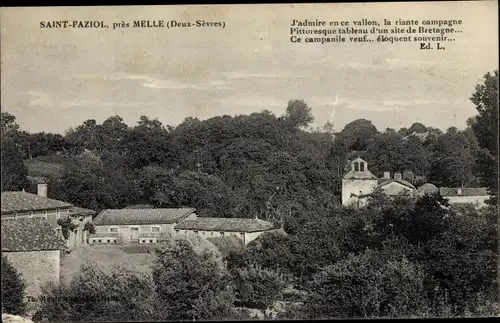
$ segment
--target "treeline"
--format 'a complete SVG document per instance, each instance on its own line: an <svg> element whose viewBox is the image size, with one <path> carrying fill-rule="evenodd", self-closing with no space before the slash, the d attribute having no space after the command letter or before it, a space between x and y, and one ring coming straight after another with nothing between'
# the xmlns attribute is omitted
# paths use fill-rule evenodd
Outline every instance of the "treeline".
<svg viewBox="0 0 500 323"><path fill-rule="evenodd" d="M151 204L161 207L189 205L195 207L204 215L231 216L269 216L273 214L336 205L339 201L341 181L351 151L366 151L363 155L374 175L381 176L384 171L401 172L405 178L417 186L429 181L438 186L486 186L495 191L497 178L497 128L498 112L496 99L498 74L486 74L484 84L478 85L471 98L478 110L478 115L469 119L464 131L451 127L445 132L417 123L408 128L378 130L369 120L361 119L349 123L338 133L330 132L327 124L324 129L308 129L313 119L310 107L303 101L290 101L284 114L278 117L268 111L246 115L216 117L202 121L195 118L187 118L176 127L165 126L158 120L143 116L135 126L130 127L118 116L112 116L100 124L91 119L62 135L46 134L30 134L20 131L14 116L2 112L2 190L22 189L28 186L25 177L27 173L22 161L50 154L66 156L62 173L50 179L50 196L96 210L124 207L131 204Z"/></svg>
<svg viewBox="0 0 500 323"><path fill-rule="evenodd" d="M63 135L67 156L63 173L50 181L50 196L96 210L146 203L160 207L177 206L196 207L202 216L259 217L282 222L286 235L264 235L244 249L224 255L223 264L213 264L213 256L196 254L189 245L178 243L161 247L151 277L128 271L122 276L95 268L84 269L79 278L51 293L83 298L108 296L109 302L64 302L57 297L45 304L39 315L52 321L97 320L243 319L247 314L234 308L266 308L281 300L288 301L278 318L352 318L498 315L497 254L497 207L490 206L482 210L465 209L457 213L439 196L421 198L416 201L399 198L392 200L376 191L367 205L358 210L340 206L341 180L350 151L363 149L371 171L380 177L385 170L404 172L407 179L416 183L430 181L440 186L487 186L496 194L497 169L498 75L485 75L485 83L477 86L471 98L479 111L463 131L451 127L444 133L417 123L407 129L378 131L368 120L355 120L335 135L327 129L305 130L312 122L311 110L304 101L291 101L283 115L278 117L267 111L248 115L216 117L203 121L190 117L175 128L163 126L159 121L143 117L135 127L129 127L116 115L99 124L91 120ZM23 159L30 159L21 142L17 141L15 119L2 117L2 188L16 189L26 175Z"/></svg>

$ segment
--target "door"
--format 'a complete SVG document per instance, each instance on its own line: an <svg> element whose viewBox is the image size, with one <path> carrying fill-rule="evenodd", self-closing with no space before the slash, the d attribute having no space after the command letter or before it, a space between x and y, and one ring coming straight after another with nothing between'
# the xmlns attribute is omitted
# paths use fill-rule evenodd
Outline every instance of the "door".
<svg viewBox="0 0 500 323"><path fill-rule="evenodd" d="M132 227L130 228L131 232L131 238L130 238L132 243L138 243L139 241L139 227Z"/></svg>

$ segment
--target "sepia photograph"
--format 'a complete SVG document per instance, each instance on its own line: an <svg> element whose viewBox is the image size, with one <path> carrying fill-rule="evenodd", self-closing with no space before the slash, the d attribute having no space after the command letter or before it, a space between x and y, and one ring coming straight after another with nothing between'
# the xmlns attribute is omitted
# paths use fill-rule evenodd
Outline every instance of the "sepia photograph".
<svg viewBox="0 0 500 323"><path fill-rule="evenodd" d="M498 232L499 150L499 50L498 1L427 1L419 2L50 7L0 7L1 105L1 289L2 323L67 322L268 321L272 320L462 318L500 317Z"/></svg>

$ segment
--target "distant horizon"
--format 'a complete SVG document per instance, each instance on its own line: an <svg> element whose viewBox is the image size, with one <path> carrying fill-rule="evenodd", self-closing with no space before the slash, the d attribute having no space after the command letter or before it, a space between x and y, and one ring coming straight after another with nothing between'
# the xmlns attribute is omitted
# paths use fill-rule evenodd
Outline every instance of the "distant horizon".
<svg viewBox="0 0 500 323"><path fill-rule="evenodd" d="M497 2L491 1L473 2L391 3L389 15L385 3L356 3L272 5L142 6L132 10L128 7L96 7L1 8L2 36L1 110L15 115L20 127L29 132L61 133L92 118L99 123L112 115L119 115L127 125L134 126L142 114L157 119L165 125L177 125L190 116L204 120L215 116L248 114L266 109L279 116L285 112L288 100L303 99L310 106L315 120L312 127L321 127L328 122L333 123L335 131L340 131L348 122L363 118L371 121L378 129L410 127L415 121L444 131L450 127L465 128L467 119L478 112L469 99L477 84L482 84L484 75L498 69L498 29ZM445 50L420 50L417 43L384 43L295 44L290 41L290 25L294 19L353 20L365 17L379 21L389 16L393 19L462 19L461 32L454 42L448 42ZM130 21L141 19L153 20L172 19L181 21L186 18L225 22L225 28L194 28L189 29L133 28L119 30L40 28L40 21L77 20Z"/></svg>
<svg viewBox="0 0 500 323"><path fill-rule="evenodd" d="M398 131L403 128L409 129L414 123L421 123L427 128L431 127L432 128L441 130L442 132L446 132L449 128L454 127L461 131L467 128L466 119L461 127L452 125L445 128L441 128L421 122L415 121L407 125L403 125L399 127L393 127L389 126L385 127L380 127L374 124L372 120L365 118L357 118L349 121L340 127L334 126L334 133L338 133L342 131L346 125L356 120L365 119L371 122L376 127L378 132L384 132L388 127ZM231 114L215 115L210 117L202 118L194 116L187 116L177 124L167 124L165 123L157 117L145 114L142 116L145 116L151 120L158 119L165 128L169 126L175 128L184 122L185 118L196 118L202 122L214 118L226 116L229 116L233 118L240 116L248 116L254 113L261 113L267 110L271 112L277 118L283 116L267 109L263 109L259 111L250 112L246 114ZM88 120L95 120L98 125L102 124L107 118L112 117L117 115L111 115L101 120L95 119L90 117L77 124L59 132L37 131L34 132L24 128L22 121L14 114L8 111L1 111L9 113L16 117L16 122L19 126L19 131L25 131L29 133L48 133L65 135L68 130L76 128ZM322 129L328 122L326 120L324 124L317 124L316 119L306 128L302 130L306 131L314 131L318 129ZM134 122L129 122L123 121L130 129L137 126L141 116ZM286 106L282 113L284 114ZM473 117L477 114L469 116Z"/></svg>

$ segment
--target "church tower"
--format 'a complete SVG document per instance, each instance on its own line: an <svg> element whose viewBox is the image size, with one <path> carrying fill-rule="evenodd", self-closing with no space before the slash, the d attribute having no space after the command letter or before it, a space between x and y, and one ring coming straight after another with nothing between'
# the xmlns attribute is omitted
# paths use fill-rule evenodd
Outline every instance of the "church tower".
<svg viewBox="0 0 500 323"><path fill-rule="evenodd" d="M376 188L379 180L369 171L367 162L359 157L351 161L351 170L342 178L342 204L346 206L349 205L361 203L359 196L371 193Z"/></svg>

